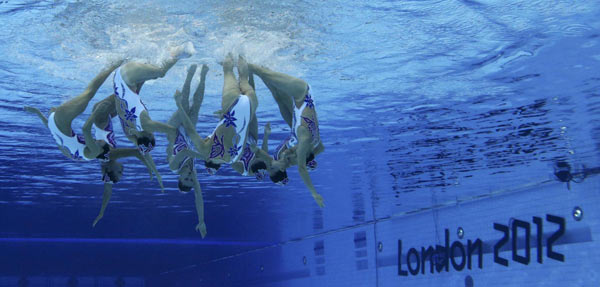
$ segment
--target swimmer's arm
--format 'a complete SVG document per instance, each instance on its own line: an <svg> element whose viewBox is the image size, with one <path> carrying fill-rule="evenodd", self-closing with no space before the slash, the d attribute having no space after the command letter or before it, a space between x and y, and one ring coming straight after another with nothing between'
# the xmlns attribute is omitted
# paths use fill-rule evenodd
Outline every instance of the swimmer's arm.
<svg viewBox="0 0 600 287"><path fill-rule="evenodd" d="M152 120L149 116L147 111L143 111L140 115L140 119L142 124L142 128L147 131L152 132L159 132L164 133L169 137L176 137L176 128L170 125L160 122Z"/></svg>
<svg viewBox="0 0 600 287"><path fill-rule="evenodd" d="M323 199L321 195L317 193L313 185L306 166L306 159L310 152L310 146L311 136L309 132L306 128L301 126L298 130L298 136L299 142L296 150L296 154L298 166L298 170L301 177L304 183L310 191L313 197L317 203L321 208L324 207Z"/></svg>
<svg viewBox="0 0 600 287"><path fill-rule="evenodd" d="M162 182L162 178L160 174L157 169L153 159L149 152L147 153L142 156L142 161L147 167L150 170L156 175L157 179L158 182L161 189L161 192L164 193L164 187Z"/></svg>
<svg viewBox="0 0 600 287"><path fill-rule="evenodd" d="M201 72L201 78L199 83L194 94L193 99L192 107L190 109L190 114L189 116L192 121L197 121L198 119L198 114L203 101L205 89L205 84L206 76L208 72L208 67L205 63L202 67Z"/></svg>
<svg viewBox="0 0 600 287"><path fill-rule="evenodd" d="M32 107L28 106L24 106L24 110L30 113L32 113L38 116L42 121L47 128L48 125L48 121L46 117L41 113L39 109Z"/></svg>
<svg viewBox="0 0 600 287"><path fill-rule="evenodd" d="M268 153L268 139L270 135L271 131L270 123L267 123L264 128L264 132L263 138L262 145L261 149L265 152Z"/></svg>
<svg viewBox="0 0 600 287"><path fill-rule="evenodd" d="M98 216L96 218L93 223L93 228L103 216L106 208L109 202L112 192L112 183L104 183L104 189L102 206Z"/></svg>
<svg viewBox="0 0 600 287"><path fill-rule="evenodd" d="M154 179L153 178L153 171L149 165L147 164L145 160L141 154L137 149L133 148L115 148L110 151L109 156L111 160L115 160L128 157L134 157L140 160L148 169L149 174L150 176L150 180Z"/></svg>
<svg viewBox="0 0 600 287"><path fill-rule="evenodd" d="M205 237L207 232L206 230L206 226L204 220L204 206L203 197L200 185L198 181L196 172L194 171L192 175L193 181L194 181L195 199L195 205L197 213L198 219L198 223L196 226L196 231L200 232L203 239Z"/></svg>
<svg viewBox="0 0 600 287"><path fill-rule="evenodd" d="M244 171L243 164L239 161L232 163L230 167L240 174L243 175Z"/></svg>
<svg viewBox="0 0 600 287"><path fill-rule="evenodd" d="M181 93L177 90L175 94L175 99L177 106L179 110L178 114L182 124L188 136L194 145L200 156L197 156L198 158L205 159L207 158L210 151L210 145L207 145L207 142L200 137L196 131L194 123L192 123L188 115L183 112L183 107L180 101L181 97Z"/></svg>
<svg viewBox="0 0 600 287"><path fill-rule="evenodd" d="M143 160L141 155L139 151L137 149L133 148L115 148L110 151L109 156L111 160L115 160L128 157L135 157L141 160Z"/></svg>
<svg viewBox="0 0 600 287"><path fill-rule="evenodd" d="M167 137L167 147L166 149L167 157L166 157L168 162L170 163L173 159L174 141L174 139Z"/></svg>

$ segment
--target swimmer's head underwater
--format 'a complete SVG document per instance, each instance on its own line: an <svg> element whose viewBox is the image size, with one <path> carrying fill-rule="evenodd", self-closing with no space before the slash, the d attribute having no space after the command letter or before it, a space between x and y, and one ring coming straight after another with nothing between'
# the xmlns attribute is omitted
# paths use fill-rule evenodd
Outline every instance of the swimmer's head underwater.
<svg viewBox="0 0 600 287"><path fill-rule="evenodd" d="M286 170L278 170L276 171L269 174L269 175L272 182L279 185L286 185L290 182L289 181Z"/></svg>
<svg viewBox="0 0 600 287"><path fill-rule="evenodd" d="M254 163L250 168L251 172L255 175L256 179L261 181L264 179L265 175L266 172L267 174L267 166L265 162L261 161Z"/></svg>
<svg viewBox="0 0 600 287"><path fill-rule="evenodd" d="M195 183L193 177L195 172L194 164L194 160L190 158L186 159L177 173L179 174L178 180L178 188L180 192L185 193L189 192L193 188Z"/></svg>
<svg viewBox="0 0 600 287"><path fill-rule="evenodd" d="M102 152L97 156L95 157L101 161L107 161L109 160L110 146L105 142L101 140L96 141L101 144L101 146Z"/></svg>
<svg viewBox="0 0 600 287"><path fill-rule="evenodd" d="M101 163L102 175L102 180L106 183L114 183L112 184L119 182L123 174L123 165L120 163L116 161L106 161L108 162L103 162Z"/></svg>
<svg viewBox="0 0 600 287"><path fill-rule="evenodd" d="M143 154L147 153L153 150L156 144L154 135L152 133L145 131L141 131L137 136L136 143L139 151Z"/></svg>
<svg viewBox="0 0 600 287"><path fill-rule="evenodd" d="M285 158L279 161L274 161L271 166L272 166L269 172L269 176L272 182L279 185L287 185L289 182L289 177L288 179L286 168L290 166L293 162L295 164L292 157L283 157ZM317 168L317 163L314 159L315 157L314 153L310 153L306 160L306 164L307 170L312 171Z"/></svg>
<svg viewBox="0 0 600 287"><path fill-rule="evenodd" d="M219 164L217 164L209 160L205 161L205 167L207 171L207 173L211 175L215 175L220 168L222 166Z"/></svg>

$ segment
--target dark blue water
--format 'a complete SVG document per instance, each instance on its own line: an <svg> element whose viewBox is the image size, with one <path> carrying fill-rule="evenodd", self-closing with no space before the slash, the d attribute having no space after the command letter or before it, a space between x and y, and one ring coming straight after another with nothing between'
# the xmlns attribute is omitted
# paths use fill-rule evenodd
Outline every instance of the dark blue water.
<svg viewBox="0 0 600 287"><path fill-rule="evenodd" d="M435 230L424 232L422 246L443 237L443 222L454 222L435 214L444 210L462 211L459 206L490 198L479 204L477 218L494 218L489 211L507 201L506 193L529 194L529 202L571 212L572 205L598 200L597 184L583 198L555 199L524 190L531 187L553 185L566 190L567 182L556 173L565 165L574 177L568 186L590 183L600 165L598 156L600 121L600 1L305 1L281 3L277 1L181 1L147 1L142 4L125 4L118 1L6 1L0 2L0 264L0 286L15 286L28 280L30 286L115 286L117 279L134 286L399 286L395 268L370 259L362 264L337 259L344 253L344 238L363 238L351 233L366 227L367 257L374 256L378 234L409 234L424 227L409 215L427 213ZM210 177L199 167L208 235L204 240L194 230L196 219L193 194L178 194L176 176L169 171L165 156L166 138L158 134L154 156L167 190L162 195L156 181L148 181L146 169L135 160L124 160L124 179L114 187L112 200L101 223L91 228L103 198L99 164L68 161L57 149L50 134L37 118L22 111L24 104L39 107L45 115L51 108L80 93L89 81L109 60L121 57L156 63L168 55L167 47L191 40L199 53L176 64L164 78L146 84L142 95L153 119L166 121L176 108L171 95L182 85L188 65L208 63L207 92L196 129L206 137L218 122L212 113L219 109L223 76L218 63L228 51L245 54L248 60L302 78L311 84L319 117L321 137L327 150L318 157L319 169L310 175L327 207L319 209L294 168L289 169L290 185L283 187L242 177L228 167ZM269 121L274 130L268 147L271 151L290 133L268 91L261 82L257 85L259 130ZM490 268L470 281L463 276L453 283L495 286L498 270ZM74 130L79 132L94 102L110 94L110 85L104 85L85 113L73 121ZM577 276L581 281L549 281L547 286L592 286L598 277ZM596 206L591 205L585 221L594 239L598 236ZM424 277L412 286L440 286L444 279ZM128 142L117 127L117 140L125 146ZM352 277L348 270L374 273ZM295 244L306 244L308 253L301 253ZM265 270L274 272L259 278L252 276ZM387 252L396 243L383 241ZM569 268L552 270L578 270L573 260ZM291 263L309 267L295 270ZM535 283L517 280L505 284ZM508 209L505 220L514 216ZM388 220L401 222L390 227Z"/></svg>

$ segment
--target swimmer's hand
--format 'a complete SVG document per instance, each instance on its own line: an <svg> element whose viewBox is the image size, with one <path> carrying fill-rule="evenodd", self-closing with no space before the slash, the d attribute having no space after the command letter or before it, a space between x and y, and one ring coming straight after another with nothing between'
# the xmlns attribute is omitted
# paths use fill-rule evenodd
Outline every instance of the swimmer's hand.
<svg viewBox="0 0 600 287"><path fill-rule="evenodd" d="M93 223L93 227L95 227L97 223L98 223L101 218L102 220L103 214L104 213L100 213L96 218Z"/></svg>
<svg viewBox="0 0 600 287"><path fill-rule="evenodd" d="M321 195L317 193L313 193L312 195L315 200L321 209L322 208L325 206L325 205L323 201L324 201L322 196Z"/></svg>
<svg viewBox="0 0 600 287"><path fill-rule="evenodd" d="M201 232L200 233L203 239L207 234L206 227L206 226L204 222L200 222L196 225L195 230L199 232Z"/></svg>
<svg viewBox="0 0 600 287"><path fill-rule="evenodd" d="M270 122L269 122L265 125L264 130L264 134L269 135L271 134L271 129Z"/></svg>

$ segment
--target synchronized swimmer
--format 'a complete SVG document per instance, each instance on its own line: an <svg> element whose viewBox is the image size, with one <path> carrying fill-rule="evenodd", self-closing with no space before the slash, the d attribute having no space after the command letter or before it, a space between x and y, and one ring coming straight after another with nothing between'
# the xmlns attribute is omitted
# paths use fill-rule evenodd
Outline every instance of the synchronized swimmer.
<svg viewBox="0 0 600 287"><path fill-rule="evenodd" d="M178 189L182 192L194 191L198 223L195 228L204 238L207 232L204 217L204 204L194 159L203 160L208 174L215 174L222 164L228 164L241 175L254 176L261 181L267 173L274 184L285 185L289 181L286 170L293 165L297 165L300 176L319 206L324 208L323 197L316 192L308 172L316 168L315 157L325 150L320 138L317 116L309 85L300 79L270 70L261 66L250 64L240 55L237 62L238 80L235 76L233 57L230 52L222 63L224 79L220 111L216 113L220 118L213 132L205 138L200 137L195 128L204 96L206 76L209 70L207 65L202 65L199 84L194 92L191 105L189 97L191 82L197 68L196 64L189 67L182 91L176 90L174 99L178 108L166 123L152 120L140 96L140 90L145 81L164 77L168 70L176 64L179 59L187 58L196 52L190 42L172 50L170 58L164 61L160 67L136 62L117 61L99 73L80 95L52 109L47 119L37 108L25 106L25 111L36 114L50 131L60 151L70 159L87 161L96 159L100 161L104 191L101 209L93 223L94 227L103 216L111 196L113 184L121 180L123 165L116 160L127 157L136 157L148 168L151 180L155 174L163 193L162 179L150 154L156 145L154 132L166 133L168 143L166 152L170 170L178 175ZM291 129L290 135L278 146L273 155L268 154L268 138L271 132L270 122L265 125L261 147L258 147L258 121L256 117L258 102L255 90L254 75L259 76L277 102L282 117ZM75 134L71 127L74 118L82 114L100 87L113 73L113 94L95 104L91 114L82 128L83 136ZM113 117L118 117L125 135L134 144L136 148L117 148L112 123ZM95 139L92 135L92 125L95 129Z"/></svg>

